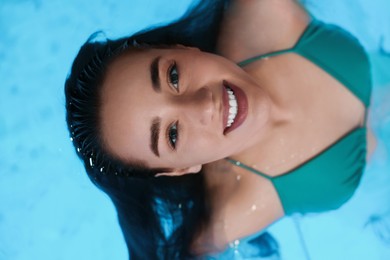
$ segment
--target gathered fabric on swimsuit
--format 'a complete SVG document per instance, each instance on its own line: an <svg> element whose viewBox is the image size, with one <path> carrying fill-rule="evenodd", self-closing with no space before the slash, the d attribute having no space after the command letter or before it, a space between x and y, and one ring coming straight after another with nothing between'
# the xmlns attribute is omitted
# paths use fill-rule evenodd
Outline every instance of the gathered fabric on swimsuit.
<svg viewBox="0 0 390 260"><path fill-rule="evenodd" d="M321 212L338 208L351 198L359 184L366 162L366 120L363 126L353 130L339 139L319 154L301 165L281 175L272 177L237 161L228 158L227 160L238 166L246 169L270 180L276 189L286 215L290 215L294 213L302 213ZM320 21L313 19L299 39L295 46L289 49L274 52L254 57L239 63L241 67L257 60L287 53L296 53L310 61L325 71L340 82L358 98L362 101L366 108L366 114L365 119L367 119L367 108L369 107L372 84L371 83L370 64L366 53L355 37L337 26L326 24Z"/></svg>

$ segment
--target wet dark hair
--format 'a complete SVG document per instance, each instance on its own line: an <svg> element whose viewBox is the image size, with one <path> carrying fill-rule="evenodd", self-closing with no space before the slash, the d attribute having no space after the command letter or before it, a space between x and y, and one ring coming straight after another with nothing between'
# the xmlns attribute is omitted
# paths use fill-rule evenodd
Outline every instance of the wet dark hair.
<svg viewBox="0 0 390 260"><path fill-rule="evenodd" d="M229 1L225 0L202 1L185 14L183 18L170 24L138 33L130 37L126 37L115 40L96 41L98 33L93 34L81 48L74 61L69 75L65 84L66 108L66 119L71 138L78 156L83 162L88 175L92 182L99 188L109 195L117 210L120 225L129 251L130 259L186 259L196 257L190 253L190 246L194 236L208 221L209 211L203 173L193 174L177 177L153 177L157 173L167 169L146 169L141 162L134 162L130 165L119 160L107 151L101 138L99 123L100 91L108 65L117 57L125 51L131 49L143 49L152 46L168 46L178 44L196 47L203 51L214 52L220 23L224 9ZM277 245L269 234L265 233L256 239L266 250L262 250L264 257L277 253Z"/></svg>

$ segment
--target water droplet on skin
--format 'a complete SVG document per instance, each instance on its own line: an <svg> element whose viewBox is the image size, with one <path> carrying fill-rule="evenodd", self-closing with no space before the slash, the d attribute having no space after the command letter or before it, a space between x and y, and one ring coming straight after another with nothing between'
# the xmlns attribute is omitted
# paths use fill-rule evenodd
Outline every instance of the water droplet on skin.
<svg viewBox="0 0 390 260"><path fill-rule="evenodd" d="M252 205L251 209L252 211L256 211L257 207L255 204L253 205Z"/></svg>
<svg viewBox="0 0 390 260"><path fill-rule="evenodd" d="M239 240L235 240L234 243L235 246L237 246L241 243L240 242Z"/></svg>
<svg viewBox="0 0 390 260"><path fill-rule="evenodd" d="M237 175L236 178L237 181L240 181L241 179L241 175Z"/></svg>

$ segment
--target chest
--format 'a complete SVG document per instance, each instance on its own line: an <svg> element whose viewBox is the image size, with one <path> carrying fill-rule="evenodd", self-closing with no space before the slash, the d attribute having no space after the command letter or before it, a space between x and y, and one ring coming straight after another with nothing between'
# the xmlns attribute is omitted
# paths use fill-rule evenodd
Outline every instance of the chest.
<svg viewBox="0 0 390 260"><path fill-rule="evenodd" d="M252 64L251 73L261 81L268 86L268 90L275 94L282 93L281 100L285 107L291 111L292 123L285 127L281 127L275 130L270 138L260 147L255 147L248 155L246 161L252 163L256 169L271 176L277 176L293 169L313 158L356 128L363 125L366 111L363 103L350 90L331 75L308 60L294 53L272 57Z"/></svg>

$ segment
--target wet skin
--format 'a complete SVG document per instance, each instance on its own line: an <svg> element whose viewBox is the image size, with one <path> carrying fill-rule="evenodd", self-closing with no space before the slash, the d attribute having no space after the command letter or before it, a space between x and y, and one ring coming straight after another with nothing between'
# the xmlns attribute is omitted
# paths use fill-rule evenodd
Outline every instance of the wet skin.
<svg viewBox="0 0 390 260"><path fill-rule="evenodd" d="M199 166L211 162L242 152L260 142L269 122L271 101L265 90L246 72L228 59L213 54L202 52L195 48L176 47L167 49L153 49L138 51L133 50L123 54L110 65L103 84L102 95L101 124L103 137L108 148L113 154L126 161L143 161L147 167L156 168L166 168L200 170ZM244 92L248 102L248 110L246 118L242 124L231 132L224 134L225 124L223 116L224 108L223 103L224 81L230 82L238 87ZM155 129L154 138L151 137L151 128ZM151 145L151 138L156 141L157 145ZM150 72L157 69L157 73Z"/></svg>

